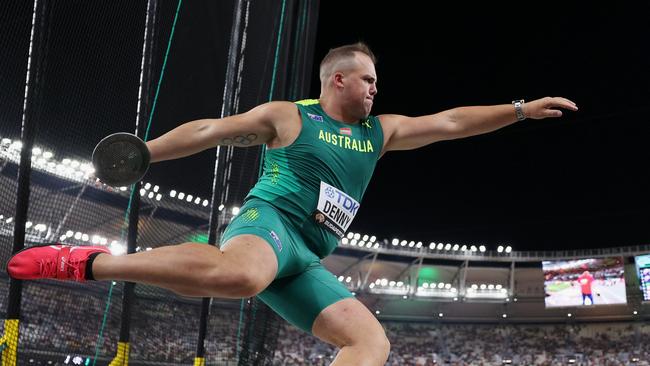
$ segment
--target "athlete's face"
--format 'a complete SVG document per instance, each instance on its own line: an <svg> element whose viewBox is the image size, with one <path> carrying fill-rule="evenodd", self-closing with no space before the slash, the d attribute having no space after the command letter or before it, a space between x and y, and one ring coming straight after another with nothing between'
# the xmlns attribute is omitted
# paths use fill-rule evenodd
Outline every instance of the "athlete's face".
<svg viewBox="0 0 650 366"><path fill-rule="evenodd" d="M358 53L356 57L355 67L349 70L341 75L341 80L343 87L343 93L344 103L350 114L359 119L366 118L370 113L373 103L374 96L377 94L377 78L375 68L373 62L367 55Z"/></svg>

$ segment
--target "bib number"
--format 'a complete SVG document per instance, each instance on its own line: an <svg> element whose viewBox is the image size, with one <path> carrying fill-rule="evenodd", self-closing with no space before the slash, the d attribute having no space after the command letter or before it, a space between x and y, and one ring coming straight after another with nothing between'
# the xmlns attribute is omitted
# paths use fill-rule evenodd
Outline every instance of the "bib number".
<svg viewBox="0 0 650 366"><path fill-rule="evenodd" d="M357 212L360 205L358 202L344 192L326 183L321 181L318 205L313 215L316 222L340 238L344 236Z"/></svg>

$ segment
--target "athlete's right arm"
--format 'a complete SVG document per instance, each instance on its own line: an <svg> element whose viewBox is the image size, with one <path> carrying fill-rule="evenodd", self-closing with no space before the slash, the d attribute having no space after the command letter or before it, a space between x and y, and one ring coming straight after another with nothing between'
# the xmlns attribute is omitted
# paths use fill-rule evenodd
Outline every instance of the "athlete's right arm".
<svg viewBox="0 0 650 366"><path fill-rule="evenodd" d="M229 145L241 147L253 146L267 143L278 136L278 128L290 113L295 113L296 107L291 102L269 102L256 107L247 112L219 119L201 119L185 123L157 138L146 143L151 155L151 162L163 161L185 157L219 145Z"/></svg>

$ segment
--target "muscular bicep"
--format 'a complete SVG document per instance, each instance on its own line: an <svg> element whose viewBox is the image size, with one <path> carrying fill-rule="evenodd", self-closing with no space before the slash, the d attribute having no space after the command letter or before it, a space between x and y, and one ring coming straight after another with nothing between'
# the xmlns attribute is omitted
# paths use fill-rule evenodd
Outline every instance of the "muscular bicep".
<svg viewBox="0 0 650 366"><path fill-rule="evenodd" d="M435 114L417 117L411 117L400 115L378 115L384 132L384 145L382 154L388 151L397 150L407 150L414 149L439 141L457 138L462 136L462 132L457 124L453 122L453 111L449 110Z"/></svg>
<svg viewBox="0 0 650 366"><path fill-rule="evenodd" d="M210 143L214 145L229 145L241 147L253 146L263 144L267 144L275 139L282 134L283 128L287 123L287 121L297 117L297 108L293 103L285 102L271 102L256 107L245 113L220 119L212 120L205 127L205 132L209 137Z"/></svg>

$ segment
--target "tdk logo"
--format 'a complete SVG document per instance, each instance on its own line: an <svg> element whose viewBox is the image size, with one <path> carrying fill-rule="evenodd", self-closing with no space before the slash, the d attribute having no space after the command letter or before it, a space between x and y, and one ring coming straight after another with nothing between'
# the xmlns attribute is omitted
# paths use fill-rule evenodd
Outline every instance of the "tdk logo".
<svg viewBox="0 0 650 366"><path fill-rule="evenodd" d="M338 196L336 200L337 204L341 205L344 208L353 215L356 215L356 213L360 205L344 193L340 191L337 191Z"/></svg>
<svg viewBox="0 0 650 366"><path fill-rule="evenodd" d="M323 122L323 118L322 116L309 113L306 114L311 118L311 119L319 122Z"/></svg>

